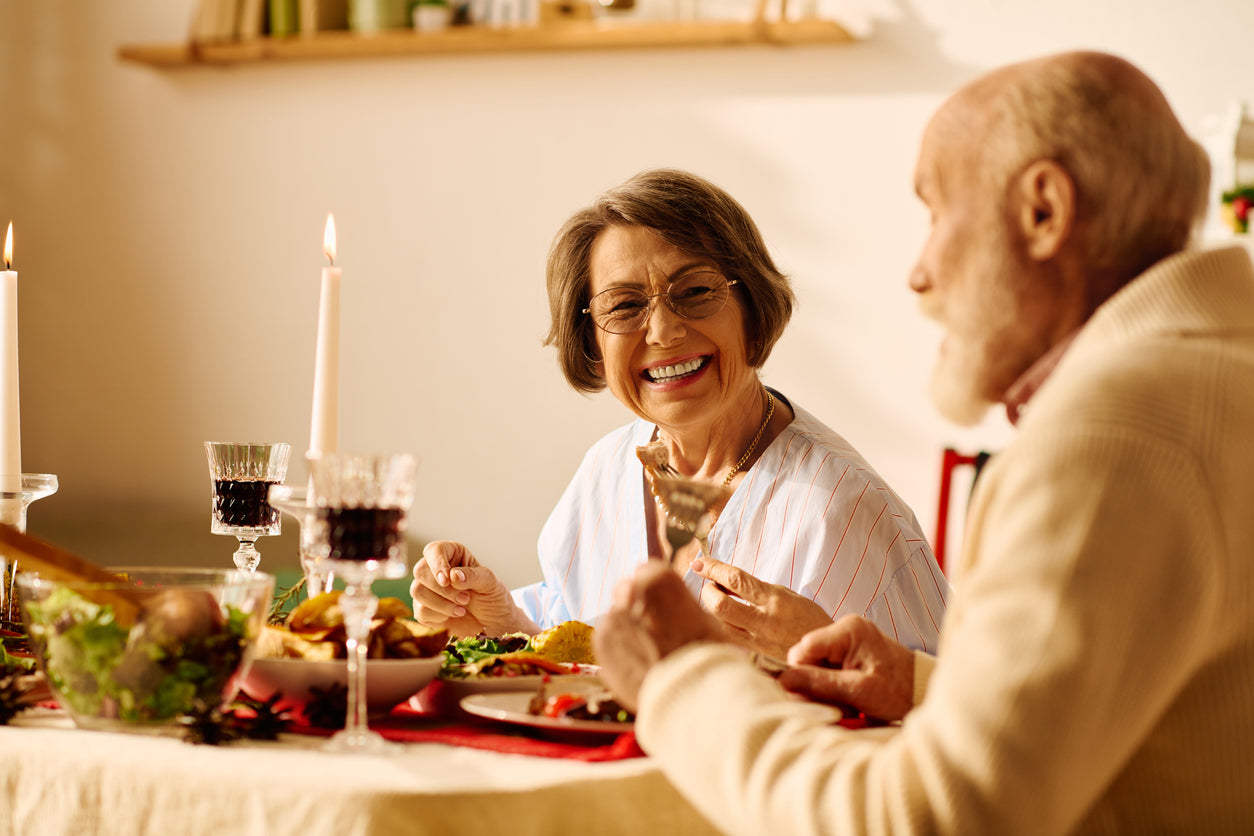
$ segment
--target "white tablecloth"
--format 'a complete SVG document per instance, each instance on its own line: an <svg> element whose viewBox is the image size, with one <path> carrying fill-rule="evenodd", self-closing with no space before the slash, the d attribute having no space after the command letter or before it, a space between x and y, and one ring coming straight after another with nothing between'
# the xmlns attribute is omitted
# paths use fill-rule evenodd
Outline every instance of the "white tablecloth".
<svg viewBox="0 0 1254 836"><path fill-rule="evenodd" d="M368 834L497 834L548 836L559 834L648 834L654 836L716 832L671 786L648 757L595 763L507 754L427 743L398 745L395 756L329 754L318 750L322 739L286 734L279 743L239 742L223 747L188 744L177 738L77 730L61 715L34 716L28 712L0 731L0 833L28 836L108 834L178 836L245 834L364 836Z"/></svg>

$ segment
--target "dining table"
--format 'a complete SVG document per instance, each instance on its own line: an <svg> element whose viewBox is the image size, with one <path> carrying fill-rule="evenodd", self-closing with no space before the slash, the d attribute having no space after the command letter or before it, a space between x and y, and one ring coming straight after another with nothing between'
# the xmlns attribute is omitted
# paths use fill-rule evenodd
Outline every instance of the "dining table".
<svg viewBox="0 0 1254 836"><path fill-rule="evenodd" d="M0 836L111 834L317 836L367 836L371 834L510 834L514 836L569 834L712 834L717 832L669 782L655 761L640 750L631 733L554 739L535 730L474 718L431 717L404 704L372 725L393 743L380 754L326 752L324 735L308 729L281 732L276 740L234 740L224 745L191 743L183 732L140 733L81 729L52 704L26 710L0 729Z"/></svg>

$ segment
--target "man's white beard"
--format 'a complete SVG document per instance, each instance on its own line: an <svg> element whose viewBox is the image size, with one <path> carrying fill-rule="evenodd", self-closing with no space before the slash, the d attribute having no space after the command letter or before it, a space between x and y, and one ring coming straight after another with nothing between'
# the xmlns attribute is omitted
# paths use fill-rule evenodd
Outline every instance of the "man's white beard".
<svg viewBox="0 0 1254 836"><path fill-rule="evenodd" d="M974 426L982 421L992 404L978 393L977 387L982 377L978 369L979 360L975 357L967 358L962 350L951 341L948 352L940 352L933 371L930 392L934 405L945 418L961 426Z"/></svg>

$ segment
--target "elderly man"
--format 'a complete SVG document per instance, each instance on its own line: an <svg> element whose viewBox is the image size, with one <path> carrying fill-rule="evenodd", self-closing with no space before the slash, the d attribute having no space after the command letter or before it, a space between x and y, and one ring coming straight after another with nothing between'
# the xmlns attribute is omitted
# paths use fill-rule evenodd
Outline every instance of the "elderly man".
<svg viewBox="0 0 1254 836"><path fill-rule="evenodd" d="M1071 52L1000 69L963 88L931 119L922 143L915 184L932 217L932 229L910 281L925 311L947 330L934 377L934 399L948 417L969 424L993 404L1006 404L1018 436L985 468L974 496L937 660L905 650L862 619L849 617L809 634L791 650L782 685L812 699L803 702L754 669L668 572L649 566L622 588L597 640L603 670L621 699L638 707L637 735L679 789L715 823L732 833L948 832L953 833L1254 833L1254 271L1244 250L1186 251L1204 209L1209 167L1153 83L1129 63L1105 54ZM843 702L901 725L861 732L833 726L834 713L823 702Z"/></svg>

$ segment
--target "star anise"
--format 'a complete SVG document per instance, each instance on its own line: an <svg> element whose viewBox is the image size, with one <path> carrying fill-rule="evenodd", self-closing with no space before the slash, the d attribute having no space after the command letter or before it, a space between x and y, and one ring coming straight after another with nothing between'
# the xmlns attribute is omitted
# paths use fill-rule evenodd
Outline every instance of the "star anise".
<svg viewBox="0 0 1254 836"><path fill-rule="evenodd" d="M30 706L26 697L28 689L25 675L15 672L0 676L0 725L7 725L12 718Z"/></svg>
<svg viewBox="0 0 1254 836"><path fill-rule="evenodd" d="M305 718L311 725L323 728L338 729L345 727L347 712L347 686L339 683L333 683L324 689L315 687L310 688L311 698L304 707Z"/></svg>
<svg viewBox="0 0 1254 836"><path fill-rule="evenodd" d="M288 710L279 710L275 708L282 698L281 693L276 693L267 700L261 701L240 692L233 704L247 710L249 714L242 715L233 712L235 721L243 735L252 740L277 740L279 734L287 729L290 723L290 716Z"/></svg>
<svg viewBox="0 0 1254 836"><path fill-rule="evenodd" d="M276 710L276 706L283 696L277 693L263 703L242 693L226 711L217 706L198 701L192 710L178 719L178 723L183 729L183 739L191 743L220 745L240 739L276 740L279 733L285 730L289 722L287 712Z"/></svg>
<svg viewBox="0 0 1254 836"><path fill-rule="evenodd" d="M198 700L189 712L179 717L177 721L183 730L183 739L187 742L197 744L221 745L239 737L232 723L233 715L230 711L223 711L218 705L214 705Z"/></svg>

